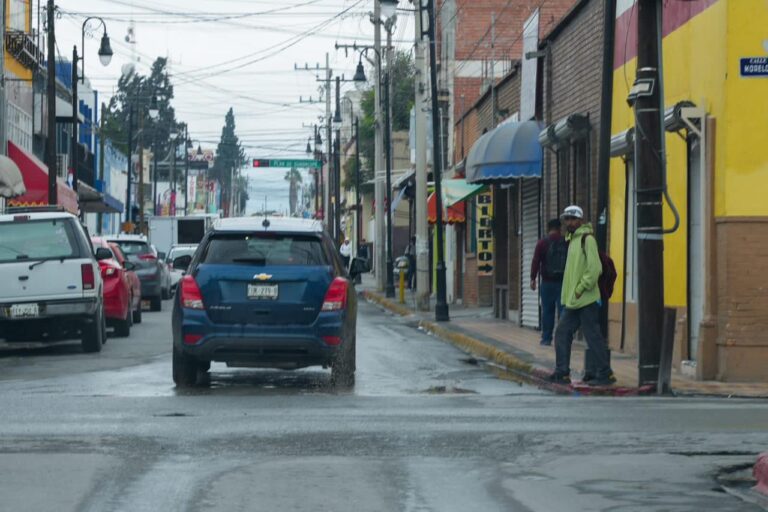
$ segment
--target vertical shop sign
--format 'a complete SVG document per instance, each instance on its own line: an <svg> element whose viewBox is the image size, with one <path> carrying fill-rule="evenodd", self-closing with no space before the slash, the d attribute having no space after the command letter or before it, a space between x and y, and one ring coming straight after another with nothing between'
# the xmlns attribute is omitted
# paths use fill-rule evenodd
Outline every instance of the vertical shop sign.
<svg viewBox="0 0 768 512"><path fill-rule="evenodd" d="M493 205L492 192L488 191L476 196L477 212L477 222L476 226L477 232L477 247L478 269L478 275L483 276L488 276L493 274L494 264L494 242L492 226L493 212Z"/></svg>

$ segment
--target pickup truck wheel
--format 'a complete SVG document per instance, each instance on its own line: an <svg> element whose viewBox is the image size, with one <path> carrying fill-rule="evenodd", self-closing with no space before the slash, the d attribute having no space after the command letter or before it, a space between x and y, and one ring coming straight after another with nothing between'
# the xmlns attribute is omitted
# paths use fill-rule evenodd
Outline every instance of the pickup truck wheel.
<svg viewBox="0 0 768 512"><path fill-rule="evenodd" d="M349 342L345 343L332 364L331 373L331 383L334 387L341 388L349 388L353 387L355 383L356 361L356 339L352 338Z"/></svg>
<svg viewBox="0 0 768 512"><path fill-rule="evenodd" d="M173 380L177 387L191 387L195 385L197 381L197 375L200 364L193 358L183 354L175 347L173 348L172 367Z"/></svg>
<svg viewBox="0 0 768 512"><path fill-rule="evenodd" d="M155 296L150 299L150 311L157 312L161 311L162 309L162 300L161 296Z"/></svg>
<svg viewBox="0 0 768 512"><path fill-rule="evenodd" d="M82 331L82 340L81 340L83 351L89 353L100 352L106 338L105 333L106 329L105 322L105 318L103 312L103 308L100 307L95 314L91 322L83 326Z"/></svg>

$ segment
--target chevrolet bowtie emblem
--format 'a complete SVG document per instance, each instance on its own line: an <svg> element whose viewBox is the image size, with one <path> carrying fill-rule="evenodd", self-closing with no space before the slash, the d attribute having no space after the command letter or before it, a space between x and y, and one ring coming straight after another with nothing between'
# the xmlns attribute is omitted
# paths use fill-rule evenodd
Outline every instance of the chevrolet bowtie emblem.
<svg viewBox="0 0 768 512"><path fill-rule="evenodd" d="M253 276L253 279L258 279L256 280L264 281L268 280L272 278L272 275L263 273L259 274L257 274Z"/></svg>

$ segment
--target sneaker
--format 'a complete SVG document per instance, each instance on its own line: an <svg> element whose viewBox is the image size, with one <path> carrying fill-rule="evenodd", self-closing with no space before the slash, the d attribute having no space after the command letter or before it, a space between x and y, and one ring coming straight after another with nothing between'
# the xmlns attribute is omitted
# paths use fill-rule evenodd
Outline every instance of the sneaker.
<svg viewBox="0 0 768 512"><path fill-rule="evenodd" d="M551 346L552 344L551 340L549 341L541 340L540 342L540 346Z"/></svg>
<svg viewBox="0 0 768 512"><path fill-rule="evenodd" d="M588 385L593 387L606 386L611 386L616 383L616 379L613 373L611 373L604 377L597 377L590 379L587 383Z"/></svg>
<svg viewBox="0 0 768 512"><path fill-rule="evenodd" d="M585 373L582 378L582 382L587 383L590 381L595 379L596 378L594 374L589 373Z"/></svg>
<svg viewBox="0 0 768 512"><path fill-rule="evenodd" d="M571 380L569 375L565 375L557 372L553 372L550 376L548 376L546 380L551 383L565 385L571 385Z"/></svg>

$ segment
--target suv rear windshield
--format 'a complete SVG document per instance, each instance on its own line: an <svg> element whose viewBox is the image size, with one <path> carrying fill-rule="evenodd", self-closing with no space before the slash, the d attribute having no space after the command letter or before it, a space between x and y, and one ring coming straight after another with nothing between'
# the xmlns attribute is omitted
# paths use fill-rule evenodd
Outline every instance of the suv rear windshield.
<svg viewBox="0 0 768 512"><path fill-rule="evenodd" d="M152 249L150 247L148 243L140 241L131 241L119 240L115 242L120 246L120 247L126 257L147 254L152 253Z"/></svg>
<svg viewBox="0 0 768 512"><path fill-rule="evenodd" d="M81 247L77 240L72 223L67 219L48 219L32 221L0 223L0 262L41 259L76 258L83 257Z"/></svg>
<svg viewBox="0 0 768 512"><path fill-rule="evenodd" d="M243 264L261 266L323 266L329 264L323 249L322 242L318 237L310 235L265 233L254 233L250 234L228 234L216 235L210 238L202 256L200 262L210 264Z"/></svg>

